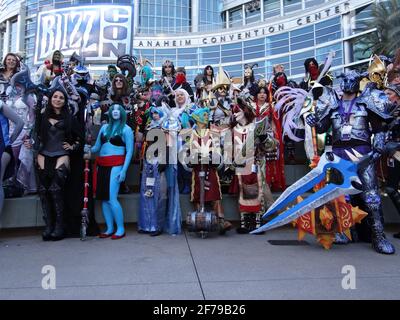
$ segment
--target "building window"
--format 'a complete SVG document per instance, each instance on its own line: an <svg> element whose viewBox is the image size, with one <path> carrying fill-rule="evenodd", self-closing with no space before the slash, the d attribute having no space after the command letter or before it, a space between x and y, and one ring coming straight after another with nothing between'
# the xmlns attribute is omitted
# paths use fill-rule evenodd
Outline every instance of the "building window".
<svg viewBox="0 0 400 320"><path fill-rule="evenodd" d="M243 13L242 6L238 6L240 7L233 8L229 13L229 27L233 27L242 26L243 24Z"/></svg>
<svg viewBox="0 0 400 320"><path fill-rule="evenodd" d="M211 46L207 47L199 48L199 64L202 65L215 65L220 63L220 50L221 50L220 46Z"/></svg>
<svg viewBox="0 0 400 320"><path fill-rule="evenodd" d="M305 0L305 8L308 8L322 4L326 2L326 0Z"/></svg>
<svg viewBox="0 0 400 320"><path fill-rule="evenodd" d="M261 18L260 0L252 0L254 1L245 4L246 24L248 24L260 22Z"/></svg>
<svg viewBox="0 0 400 320"><path fill-rule="evenodd" d="M264 20L268 21L266 20L269 18L275 17L281 15L281 1L279 0L264 0Z"/></svg>
<svg viewBox="0 0 400 320"><path fill-rule="evenodd" d="M372 12L373 6L372 4L356 10L355 20L356 22L356 27L354 31L353 29L353 34L357 33L361 29L363 29L365 22L372 19Z"/></svg>
<svg viewBox="0 0 400 320"><path fill-rule="evenodd" d="M2 59L4 56L4 47L3 49L4 41L4 33L1 29L0 32L0 60L1 64L3 60Z"/></svg>
<svg viewBox="0 0 400 320"><path fill-rule="evenodd" d="M278 34L280 35L271 36L266 38L266 56L287 53L289 52L289 35L288 33Z"/></svg>
<svg viewBox="0 0 400 320"><path fill-rule="evenodd" d="M336 40L340 39L342 35L342 31L340 17L335 17L337 18L329 19L329 20L318 23L315 26L315 32L316 44L321 44L327 42Z"/></svg>
<svg viewBox="0 0 400 320"><path fill-rule="evenodd" d="M233 62L237 62L242 60L242 44L241 42L239 43L229 44L221 46L221 61L222 63Z"/></svg>
<svg viewBox="0 0 400 320"><path fill-rule="evenodd" d="M366 59L370 58L373 53L372 48L368 48L367 44L362 39L366 36L362 36L352 39L351 42L352 46L353 50L352 49L354 56L354 61L357 61Z"/></svg>
<svg viewBox="0 0 400 320"><path fill-rule="evenodd" d="M190 32L191 24L191 0L167 0L163 1L159 0L140 0L139 15L139 25L140 27L139 32L145 34L172 33L186 33Z"/></svg>
<svg viewBox="0 0 400 320"><path fill-rule="evenodd" d="M139 58L145 58L149 60L152 64L155 60L154 59L154 50L152 49L136 49L134 50L133 51L133 55Z"/></svg>
<svg viewBox="0 0 400 320"><path fill-rule="evenodd" d="M91 4L91 0L75 0L76 4L80 4L84 5L87 4Z"/></svg>
<svg viewBox="0 0 400 320"><path fill-rule="evenodd" d="M199 31L212 31L221 28L223 21L221 14L223 6L223 0L200 0L199 3L200 14L199 15Z"/></svg>
<svg viewBox="0 0 400 320"><path fill-rule="evenodd" d="M238 64L236 65L225 66L224 68L224 72L225 70L228 74L230 78L240 78L242 77L244 68L242 64ZM218 70L214 70L216 71L217 74L218 72Z"/></svg>
<svg viewBox="0 0 400 320"><path fill-rule="evenodd" d="M297 11L302 9L302 0L283 0L284 2L284 14L287 14L292 12Z"/></svg>
<svg viewBox="0 0 400 320"><path fill-rule="evenodd" d="M247 41L245 41L243 46L244 50L244 60L250 60L258 58L265 57L265 38L260 38L262 39L258 39Z"/></svg>
<svg viewBox="0 0 400 320"><path fill-rule="evenodd" d="M293 51L306 48L313 47L314 45L314 26L309 26L307 27L295 30L290 32L290 50Z"/></svg>
<svg viewBox="0 0 400 320"><path fill-rule="evenodd" d="M18 43L17 34L17 22L16 20L11 22L10 36L9 41L9 46L8 48L9 52L16 52L17 50L17 41Z"/></svg>
<svg viewBox="0 0 400 320"><path fill-rule="evenodd" d="M323 63L328 55L331 51L335 52L335 56L332 63L332 67L337 67L343 64L343 53L342 42L336 44L316 49L316 59L319 64Z"/></svg>
<svg viewBox="0 0 400 320"><path fill-rule="evenodd" d="M181 66L198 66L198 48L190 48L186 49L178 49L177 64Z"/></svg>

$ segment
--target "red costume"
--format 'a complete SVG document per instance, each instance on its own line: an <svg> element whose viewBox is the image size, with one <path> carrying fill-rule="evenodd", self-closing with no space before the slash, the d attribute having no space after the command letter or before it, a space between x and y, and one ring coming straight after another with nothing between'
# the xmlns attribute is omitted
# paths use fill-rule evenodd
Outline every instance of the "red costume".
<svg viewBox="0 0 400 320"><path fill-rule="evenodd" d="M276 111L267 102L260 106L257 102L252 104L255 110L256 120L259 121L267 117L272 128L274 133L274 137L279 143L276 160L271 160L267 159L266 172L266 176L267 182L273 191L282 191L286 189L286 184L284 172L284 146L282 138L282 132L281 123L278 115Z"/></svg>

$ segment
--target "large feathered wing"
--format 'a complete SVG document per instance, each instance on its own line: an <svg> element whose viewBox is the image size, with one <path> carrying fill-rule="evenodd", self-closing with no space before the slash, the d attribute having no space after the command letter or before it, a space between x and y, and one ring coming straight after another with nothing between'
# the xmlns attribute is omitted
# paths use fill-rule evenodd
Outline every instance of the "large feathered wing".
<svg viewBox="0 0 400 320"><path fill-rule="evenodd" d="M300 122L300 116L303 110L304 104L309 93L302 89L298 88L284 87L280 87L275 94L275 98L277 102L275 105L275 109L279 115L282 120L283 135L287 135L291 140L298 142L302 141L302 139L296 136L295 131L303 126Z"/></svg>

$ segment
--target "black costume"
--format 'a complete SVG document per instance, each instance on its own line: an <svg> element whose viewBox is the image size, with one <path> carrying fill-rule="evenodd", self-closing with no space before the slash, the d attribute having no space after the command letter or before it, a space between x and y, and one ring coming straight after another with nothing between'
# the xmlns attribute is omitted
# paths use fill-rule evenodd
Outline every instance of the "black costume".
<svg viewBox="0 0 400 320"><path fill-rule="evenodd" d="M38 125L39 154L44 156L45 160L44 169L38 168L39 185L38 190L42 206L43 216L46 226L42 236L44 241L53 240L61 240L64 236L65 232L64 227L64 219L65 215L64 198L65 185L70 171L64 164L57 168L56 167L57 160L63 156L69 156L70 151L64 150L63 143L67 142L74 147L72 152L77 152L82 149L83 143L82 130L79 130L79 126L76 120L65 110L60 114L56 114L51 111L47 110L41 117ZM55 124L51 124L49 119L59 120Z"/></svg>
<svg viewBox="0 0 400 320"><path fill-rule="evenodd" d="M388 153L388 175L386 187L386 191L392 201L398 212L400 215L400 194L398 190L399 189L400 175L400 160L398 156L400 152L400 105L396 104L389 104L387 110L388 113L394 117L388 125L388 131L386 137L385 151ZM394 90L400 97L400 93L395 86L388 89ZM395 238L400 238L400 232L394 235Z"/></svg>

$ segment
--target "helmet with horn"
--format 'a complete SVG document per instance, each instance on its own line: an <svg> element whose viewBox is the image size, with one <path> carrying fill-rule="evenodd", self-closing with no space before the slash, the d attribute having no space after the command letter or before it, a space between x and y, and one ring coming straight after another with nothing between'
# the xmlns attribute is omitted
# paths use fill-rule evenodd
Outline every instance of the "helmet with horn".
<svg viewBox="0 0 400 320"><path fill-rule="evenodd" d="M368 70L369 77L370 81L376 83L379 89L383 89L387 83L387 70L385 64L378 55L373 55L375 56L371 57L370 64Z"/></svg>
<svg viewBox="0 0 400 320"><path fill-rule="evenodd" d="M228 75L223 69L221 65L219 67L219 71L217 75L216 80L214 81L212 90L215 91L222 87L226 87L227 89L228 90L231 84L231 81Z"/></svg>

